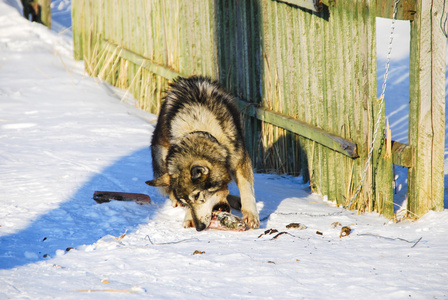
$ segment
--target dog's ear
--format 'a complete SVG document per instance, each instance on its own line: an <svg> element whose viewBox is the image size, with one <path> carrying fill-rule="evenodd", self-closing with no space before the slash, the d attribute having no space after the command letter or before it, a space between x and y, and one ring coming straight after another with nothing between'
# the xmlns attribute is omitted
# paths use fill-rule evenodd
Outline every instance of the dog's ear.
<svg viewBox="0 0 448 300"><path fill-rule="evenodd" d="M168 173L165 173L165 174L157 178L150 181L146 181L145 183L151 186L157 187L164 186L168 186L170 185L171 179Z"/></svg>
<svg viewBox="0 0 448 300"><path fill-rule="evenodd" d="M198 165L193 165L191 168L190 172L191 174L191 179L193 180L197 180L203 178L204 178L208 175L209 171L209 170L207 167Z"/></svg>

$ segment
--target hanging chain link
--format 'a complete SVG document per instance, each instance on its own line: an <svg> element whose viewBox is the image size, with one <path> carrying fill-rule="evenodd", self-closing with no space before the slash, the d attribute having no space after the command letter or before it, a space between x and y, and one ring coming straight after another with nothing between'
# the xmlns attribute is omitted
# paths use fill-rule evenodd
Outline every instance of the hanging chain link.
<svg viewBox="0 0 448 300"><path fill-rule="evenodd" d="M394 37L395 23L398 10L398 4L401 0L395 0L394 3L393 14L390 37L386 62L385 69L384 80L382 86L382 90L381 95L379 99L379 110L377 114L377 120L374 129L373 138L370 146L370 150L365 165L364 171L362 175L361 179L349 204L344 207L351 207L351 206L357 198L362 187L368 171L372 157L374 148L374 145L376 141L377 135L381 121L382 112L383 110L384 96L385 94L391 57L393 39Z"/></svg>

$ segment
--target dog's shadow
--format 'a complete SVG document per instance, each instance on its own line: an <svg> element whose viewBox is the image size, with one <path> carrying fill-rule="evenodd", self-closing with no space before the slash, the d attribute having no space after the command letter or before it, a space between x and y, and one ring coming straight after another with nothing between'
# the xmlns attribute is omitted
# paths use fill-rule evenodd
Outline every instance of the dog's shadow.
<svg viewBox="0 0 448 300"><path fill-rule="evenodd" d="M141 224L147 223L161 205L165 200L157 194L156 190L146 186L145 181L152 176L151 157L149 147L146 147L121 158L112 165L95 175L80 188L66 201L62 203L56 208L45 213L32 220L28 226L14 233L0 237L0 269L8 269L54 257L59 253L69 251L82 245L90 245L106 235L119 236L125 232L132 232ZM97 190L132 192L149 194L153 203L149 205L139 205L133 202L123 202L117 201L98 205L93 199L93 193ZM66 191L56 191L63 195Z"/></svg>
<svg viewBox="0 0 448 300"><path fill-rule="evenodd" d="M70 251L84 245L89 245L93 244L106 235L119 236L126 232L131 234L141 225L146 223L156 215L159 209L166 204L166 198L160 195L157 190L145 184L145 180L151 179L152 175L151 157L149 147L139 150L121 158L112 165L95 175L80 188L66 201L62 203L57 207L39 216L26 227L14 233L0 237L0 269L9 269L36 262L53 258L60 253ZM277 175L255 174L255 190L260 212L261 228L265 228L270 215L275 211L285 197L297 197L296 193L289 189L284 191L285 181L277 180L283 178ZM108 203L98 204L93 200L93 193L98 190L144 193L149 194L152 200L151 205L139 205L133 202L123 202L117 201ZM233 184L229 187L232 193L238 194L237 186ZM67 191L60 191L61 195Z"/></svg>

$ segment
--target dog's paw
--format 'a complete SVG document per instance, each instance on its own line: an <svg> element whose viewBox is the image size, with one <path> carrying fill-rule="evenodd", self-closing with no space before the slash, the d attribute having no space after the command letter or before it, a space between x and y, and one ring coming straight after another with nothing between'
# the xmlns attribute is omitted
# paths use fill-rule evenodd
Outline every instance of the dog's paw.
<svg viewBox="0 0 448 300"><path fill-rule="evenodd" d="M190 210L186 210L186 211L183 224L184 228L188 228L195 227L195 226Z"/></svg>
<svg viewBox="0 0 448 300"><path fill-rule="evenodd" d="M184 228L190 228L195 227L194 222L193 220L184 220L184 225L183 223Z"/></svg>
<svg viewBox="0 0 448 300"><path fill-rule="evenodd" d="M247 212L243 211L243 219L246 224L247 225L252 228L255 229L255 228L259 228L260 224L260 222L258 214L250 213L252 212Z"/></svg>

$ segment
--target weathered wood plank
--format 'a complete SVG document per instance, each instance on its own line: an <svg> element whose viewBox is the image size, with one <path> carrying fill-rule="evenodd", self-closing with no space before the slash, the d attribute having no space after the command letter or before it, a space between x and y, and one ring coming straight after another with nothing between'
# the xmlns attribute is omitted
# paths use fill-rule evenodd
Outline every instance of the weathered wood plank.
<svg viewBox="0 0 448 300"><path fill-rule="evenodd" d="M295 5L302 8L310 10L316 12L318 12L322 10L322 1L316 0L275 0L277 1Z"/></svg>
<svg viewBox="0 0 448 300"><path fill-rule="evenodd" d="M165 66L163 66L141 56L127 49L125 49L117 45L110 42L103 40L103 46L105 50L113 53L117 48L121 50L119 52L121 57L135 64L151 71L152 72L169 80L172 80L177 77L181 76L186 77L186 76L179 73Z"/></svg>
<svg viewBox="0 0 448 300"><path fill-rule="evenodd" d="M414 151L411 146L394 141L391 142L392 158L392 162L397 165L410 168L413 167L414 159Z"/></svg>
<svg viewBox="0 0 448 300"><path fill-rule="evenodd" d="M392 218L394 213L393 198L393 159L387 151L387 144L384 137L385 129L385 103L371 98L370 103L372 112L371 116L375 125L379 129L375 136L370 137L375 139L372 165L372 179L374 196L373 203L375 210L387 218ZM366 29L365 34L374 42L370 45L367 65L374 69L374 77L370 79L367 83L370 89L370 95L375 95L375 91L377 87L376 76L377 72L376 67L376 41L375 30L371 30L376 26L376 22L375 18L370 18L370 29ZM371 1L370 9L373 15L378 15L378 11L382 9L381 5L376 1ZM369 128L374 130L375 127Z"/></svg>
<svg viewBox="0 0 448 300"><path fill-rule="evenodd" d="M414 20L414 16L416 12L416 0L401 0L398 4L397 17L396 15L397 20ZM379 17L392 19L393 17L394 0L377 0L377 11L376 16Z"/></svg>
<svg viewBox="0 0 448 300"><path fill-rule="evenodd" d="M41 17L41 19L42 23L50 29L51 29L51 0L39 0L35 1L40 7L39 6Z"/></svg>
<svg viewBox="0 0 448 300"><path fill-rule="evenodd" d="M74 59L77 60L82 60L83 58L82 35L83 30L81 20L82 7L81 2L84 0L72 0L72 12L71 10L72 16L72 23L74 54Z"/></svg>
<svg viewBox="0 0 448 300"><path fill-rule="evenodd" d="M275 0L275 1L287 3L296 6L316 12L322 11L323 5L330 6L334 2L338 2L334 0ZM397 19L400 20L413 20L416 12L415 3L416 0L401 0L398 6ZM377 0L377 6L378 8L376 16L386 18L392 18L393 14L394 0ZM350 3L346 6L350 9Z"/></svg>
<svg viewBox="0 0 448 300"><path fill-rule="evenodd" d="M315 141L318 143L352 158L358 157L357 152L356 144L352 142L327 132L319 128L287 116L260 108L256 108L250 103L240 100L239 99L238 103L243 113L248 115L257 117L260 120L277 126L283 128L307 138Z"/></svg>
<svg viewBox="0 0 448 300"><path fill-rule="evenodd" d="M343 18L343 8L341 4L330 8L330 13L334 15L334 23L331 27L332 31L329 35L334 37L331 44L335 47L332 52L340 59L332 60L335 65L333 71L341 70L342 76L334 76L333 81L335 87L339 87L334 89L335 97L338 101L333 101L333 110L337 111L338 121L335 125L334 132L347 139L351 137L348 109L352 109L350 104L346 104L351 100L348 96L350 91L349 80L347 80L348 68L346 61L348 57L348 43L340 43L335 42L345 38L347 28L345 25L345 18ZM340 192L337 193L341 195L336 199L338 204L344 206L350 197L352 170L353 166L356 162L353 160L344 159L341 163L335 164L335 168L334 172L340 172L341 176L339 186Z"/></svg>
<svg viewBox="0 0 448 300"><path fill-rule="evenodd" d="M443 0L418 0L416 4L416 12L414 20L411 24L410 71L410 78L409 133L409 143L415 151L413 159L413 167L409 169L408 182L408 209L414 217L420 217L429 210L443 210L444 206L444 153L445 125L445 73L446 37L440 26L440 19L444 17L441 13L447 11L447 2Z"/></svg>

